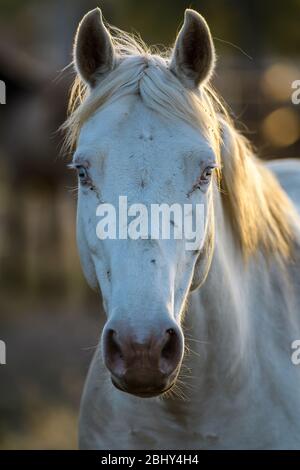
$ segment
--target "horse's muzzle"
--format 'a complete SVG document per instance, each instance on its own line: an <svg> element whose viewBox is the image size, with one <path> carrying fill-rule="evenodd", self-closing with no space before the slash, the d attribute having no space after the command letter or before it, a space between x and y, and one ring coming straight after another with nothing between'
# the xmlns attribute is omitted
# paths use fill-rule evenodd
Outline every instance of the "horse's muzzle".
<svg viewBox="0 0 300 470"><path fill-rule="evenodd" d="M129 335L116 330L116 326L112 329L109 324L104 330L103 335L103 347L104 361L108 369L111 373L112 383L120 390L144 398L157 396L164 393L174 385L181 363L183 355L183 336L181 331L175 323L168 328L164 329L162 334L149 335L143 342L138 342L133 334Z"/></svg>
<svg viewBox="0 0 300 470"><path fill-rule="evenodd" d="M117 378L112 375L111 378L113 385L119 390L123 392L131 394L137 396L141 398L149 398L158 396L163 394L170 390L173 386L176 379L176 375L174 379L170 385L170 380L165 380L155 385L151 384L151 386L146 385L146 386L141 385L141 383L136 384L134 383L129 383L129 386L127 381L121 381Z"/></svg>

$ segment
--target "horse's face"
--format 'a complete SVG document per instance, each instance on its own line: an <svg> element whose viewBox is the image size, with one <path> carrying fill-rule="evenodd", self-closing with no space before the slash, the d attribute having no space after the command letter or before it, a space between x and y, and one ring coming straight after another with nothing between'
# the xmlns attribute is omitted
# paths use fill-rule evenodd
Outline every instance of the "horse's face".
<svg viewBox="0 0 300 470"><path fill-rule="evenodd" d="M101 109L82 126L74 160L79 176L79 189L77 235L81 261L86 278L93 287L100 286L107 319L102 336L102 350L105 363L111 374L113 383L122 390L143 397L155 396L169 389L175 381L182 361L184 344L181 322L183 307L193 279L196 262L203 247L209 219L207 215L212 171L216 163L214 153L201 133L178 118L168 120L146 107L138 95L128 95ZM182 235L175 238L174 231L180 223L184 225L173 211L169 220L170 236L168 240L160 234L154 239L151 230L151 208L153 204L177 204L182 211L185 204L194 221L200 225L193 241L188 240L183 226ZM137 215L141 215L140 207L136 213L132 204L141 204L148 213L148 228L142 228L142 237L137 238L128 232L128 226ZM99 228L100 210L96 208L104 203L115 209L116 220L106 208L107 234L106 240ZM127 196L127 208L132 217L119 222L120 196ZM197 216L197 205L202 209ZM119 232L123 228L122 240Z"/></svg>

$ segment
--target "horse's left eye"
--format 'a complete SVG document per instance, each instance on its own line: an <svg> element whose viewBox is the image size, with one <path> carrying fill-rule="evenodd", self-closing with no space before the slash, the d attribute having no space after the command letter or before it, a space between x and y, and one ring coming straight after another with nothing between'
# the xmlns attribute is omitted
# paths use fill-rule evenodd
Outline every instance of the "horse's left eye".
<svg viewBox="0 0 300 470"><path fill-rule="evenodd" d="M81 182L84 183L88 180L88 174L86 168L83 166L78 166L76 167L78 175L78 176Z"/></svg>
<svg viewBox="0 0 300 470"><path fill-rule="evenodd" d="M214 168L215 167L209 166L205 168L201 175L200 179L200 183L203 184L208 184L210 181Z"/></svg>

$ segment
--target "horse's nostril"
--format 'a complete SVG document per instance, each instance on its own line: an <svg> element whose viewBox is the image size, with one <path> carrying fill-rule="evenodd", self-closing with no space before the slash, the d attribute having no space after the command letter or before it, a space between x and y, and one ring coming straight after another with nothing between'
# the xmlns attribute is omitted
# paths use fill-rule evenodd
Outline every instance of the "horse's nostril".
<svg viewBox="0 0 300 470"><path fill-rule="evenodd" d="M120 347L117 341L116 336L117 338L117 334L114 329L110 329L107 333L106 346L106 353L112 358L114 358L119 357L120 359L124 358Z"/></svg>
<svg viewBox="0 0 300 470"><path fill-rule="evenodd" d="M161 355L163 359L169 360L173 359L174 356L177 356L177 352L179 344L179 342L176 333L174 329L170 328L171 329L166 330L167 338L166 342L161 352Z"/></svg>
<svg viewBox="0 0 300 470"><path fill-rule="evenodd" d="M115 376L121 378L124 374L126 369L124 355L126 358L126 354L124 350L121 342L117 332L113 329L107 329L104 333L103 341L103 345L104 361L106 366Z"/></svg>
<svg viewBox="0 0 300 470"><path fill-rule="evenodd" d="M165 331L171 336L175 334L175 333L174 329L171 328Z"/></svg>

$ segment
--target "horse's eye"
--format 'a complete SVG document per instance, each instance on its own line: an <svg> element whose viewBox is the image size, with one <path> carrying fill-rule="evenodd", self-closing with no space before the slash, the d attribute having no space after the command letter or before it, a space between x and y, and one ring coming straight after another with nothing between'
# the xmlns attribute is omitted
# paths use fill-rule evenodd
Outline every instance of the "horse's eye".
<svg viewBox="0 0 300 470"><path fill-rule="evenodd" d="M200 183L203 184L208 184L210 181L213 171L215 167L209 166L205 168L201 175L200 179Z"/></svg>
<svg viewBox="0 0 300 470"><path fill-rule="evenodd" d="M87 171L85 167L80 165L76 167L78 175L79 178L82 183L86 183L88 179L88 175Z"/></svg>

